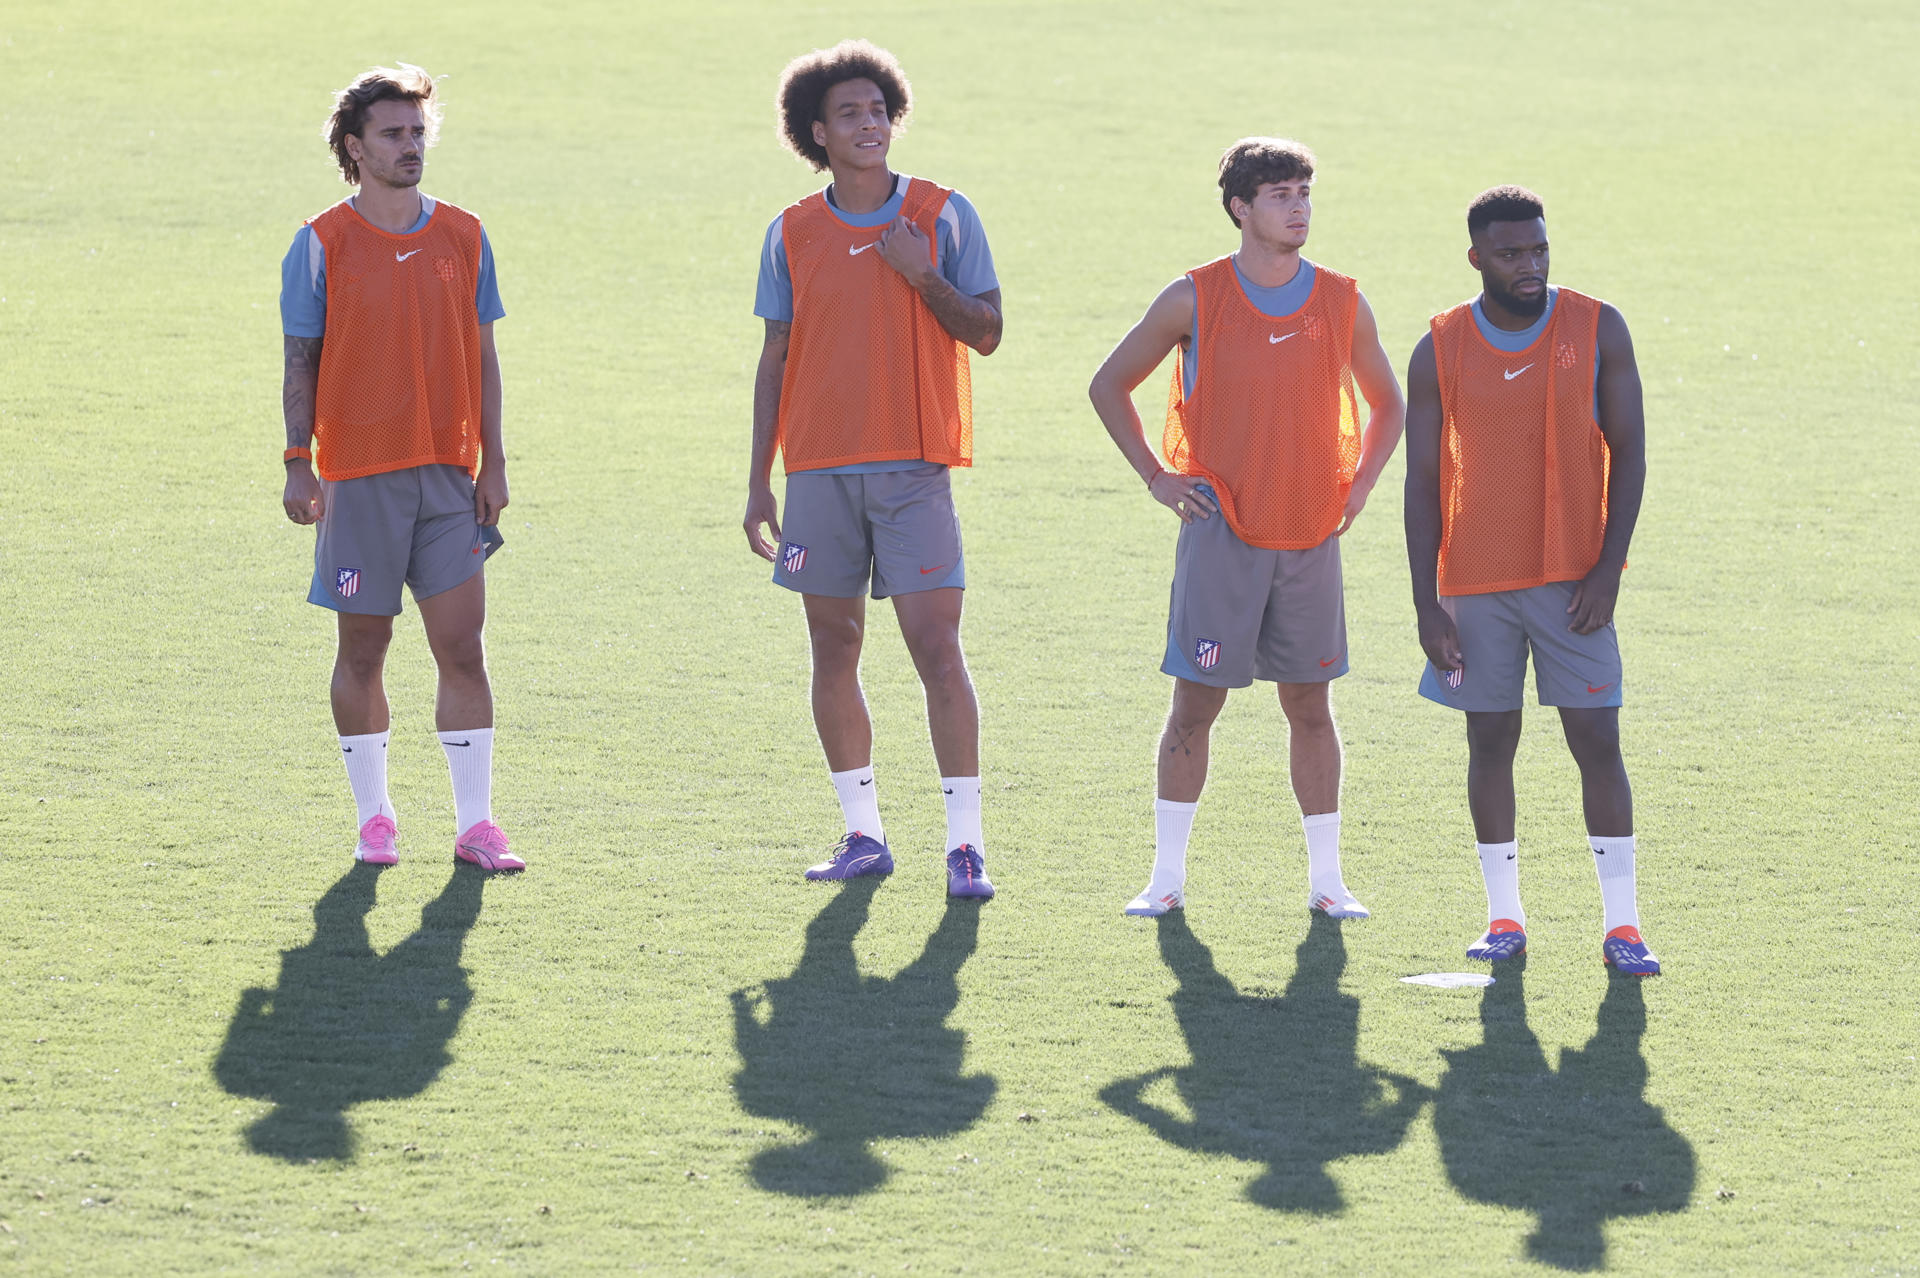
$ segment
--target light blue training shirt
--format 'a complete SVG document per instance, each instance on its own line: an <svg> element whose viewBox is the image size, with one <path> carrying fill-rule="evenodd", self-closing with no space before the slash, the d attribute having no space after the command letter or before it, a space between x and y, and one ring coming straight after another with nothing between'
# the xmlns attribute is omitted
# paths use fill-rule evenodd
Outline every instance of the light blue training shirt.
<svg viewBox="0 0 1920 1278"><path fill-rule="evenodd" d="M1303 257L1293 278L1278 287L1263 287L1252 283L1239 268L1236 256L1233 260L1235 278L1243 293L1257 311L1269 318L1282 319L1289 317L1306 305L1313 290L1316 269L1313 263ZM1196 289L1194 316L1190 324L1190 344L1182 362L1184 399L1191 400L1196 385L1199 347L1198 298Z"/></svg>
<svg viewBox="0 0 1920 1278"><path fill-rule="evenodd" d="M301 225L282 263L282 286L280 301L284 334L295 337L316 338L325 336L326 300L325 249L310 225ZM493 255L483 227L475 301L480 325L492 323L505 315L497 285ZM414 234L426 227L438 204L433 198L423 195L421 214L406 234Z"/></svg>
<svg viewBox="0 0 1920 1278"><path fill-rule="evenodd" d="M943 275L961 294L975 297L999 287L990 248L977 211L957 190L950 195L937 220L936 264ZM754 314L762 319L791 323L794 315L793 286L783 240L784 212L770 223L760 258ZM849 228L869 229L887 226L900 213L910 177L898 174L892 196L878 209L868 214L850 214L833 205L831 185L825 191L831 213ZM907 459L818 468L813 473L836 474L867 474L909 470L929 464L923 461Z"/></svg>

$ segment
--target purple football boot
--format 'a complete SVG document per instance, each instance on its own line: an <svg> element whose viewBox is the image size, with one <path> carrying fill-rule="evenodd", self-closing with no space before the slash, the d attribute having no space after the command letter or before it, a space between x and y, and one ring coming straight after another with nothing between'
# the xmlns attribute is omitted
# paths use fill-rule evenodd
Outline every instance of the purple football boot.
<svg viewBox="0 0 1920 1278"><path fill-rule="evenodd" d="M872 875L886 875L893 872L894 863L885 844L854 830L843 837L828 860L806 870L805 879L812 881L837 881Z"/></svg>
<svg viewBox="0 0 1920 1278"><path fill-rule="evenodd" d="M948 891L949 897L986 900L995 896L995 890L985 873L982 854L972 844L963 844L947 853L946 862L949 876Z"/></svg>

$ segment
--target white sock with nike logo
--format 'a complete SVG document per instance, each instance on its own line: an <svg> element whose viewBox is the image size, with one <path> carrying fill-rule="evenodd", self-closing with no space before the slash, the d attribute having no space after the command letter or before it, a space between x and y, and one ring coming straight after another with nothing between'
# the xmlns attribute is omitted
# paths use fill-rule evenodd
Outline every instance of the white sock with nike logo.
<svg viewBox="0 0 1920 1278"><path fill-rule="evenodd" d="M460 731L442 731L438 735L448 760L456 808L456 833L462 835L480 821L490 821L491 762L494 730L490 727Z"/></svg>
<svg viewBox="0 0 1920 1278"><path fill-rule="evenodd" d="M390 730L377 733L338 737L343 759L358 813L357 820L362 826L376 814L384 814L391 820L396 816L387 790L387 752Z"/></svg>
<svg viewBox="0 0 1920 1278"><path fill-rule="evenodd" d="M867 766L840 772L829 772L843 811L846 833L859 832L884 844L885 838L878 807L873 768Z"/></svg>
<svg viewBox="0 0 1920 1278"><path fill-rule="evenodd" d="M1588 842L1593 853L1603 901L1605 931L1610 932L1621 926L1638 927L1635 854L1636 848L1634 836L1609 837L1588 835Z"/></svg>
<svg viewBox="0 0 1920 1278"><path fill-rule="evenodd" d="M984 853L980 806L981 802L981 781L978 776L968 777L941 777L941 784L945 799L947 818L947 850L951 850L970 843L977 852Z"/></svg>
<svg viewBox="0 0 1920 1278"><path fill-rule="evenodd" d="M1476 843L1487 895L1489 923L1499 919L1511 919L1524 927L1526 919L1518 888L1517 841L1493 844Z"/></svg>

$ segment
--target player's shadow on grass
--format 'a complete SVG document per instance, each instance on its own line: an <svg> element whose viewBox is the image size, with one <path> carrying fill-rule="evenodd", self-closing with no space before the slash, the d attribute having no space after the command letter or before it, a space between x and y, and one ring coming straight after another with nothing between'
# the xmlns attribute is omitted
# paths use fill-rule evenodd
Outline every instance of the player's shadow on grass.
<svg viewBox="0 0 1920 1278"><path fill-rule="evenodd" d="M481 908L484 874L458 868L439 896L423 908L420 928L383 956L374 952L364 922L375 902L378 867L357 863L315 904L315 933L309 944L283 954L277 987L243 991L213 1072L229 1094L273 1101L276 1107L246 1130L247 1141L256 1152L292 1161L350 1158L356 1145L344 1112L357 1103L418 1095L433 1082L451 1059L447 1047L472 997L460 952Z"/></svg>
<svg viewBox="0 0 1920 1278"><path fill-rule="evenodd" d="M1210 951L1190 932L1182 911L1165 915L1158 923L1161 954L1180 982L1171 1002L1194 1061L1110 1083L1101 1093L1102 1101L1180 1148L1267 1164L1266 1170L1245 1189L1250 1201L1277 1210L1333 1214L1344 1209L1340 1190L1325 1168L1335 1159L1388 1152L1398 1146L1429 1094L1416 1080L1361 1062L1357 1056L1359 1001L1337 988L1347 958L1339 923L1317 913L1297 951L1295 971L1281 997L1245 995L1215 968ZM1154 1099L1150 1092L1165 1082L1189 1111L1184 1117Z"/></svg>
<svg viewBox="0 0 1920 1278"><path fill-rule="evenodd" d="M1640 979L1611 976L1594 1035L1583 1049L1562 1049L1558 1072L1550 1070L1543 1048L1525 1021L1524 956L1498 965L1496 983L1481 994L1482 1045L1449 1052L1436 1103L1435 1126L1446 1171L1458 1190L1473 1200L1530 1211L1539 1223L1526 1242L1530 1258L1565 1270L1598 1270L1607 1259L1603 1224L1612 1217L1684 1211L1695 1181L1695 1157L1690 1145L1644 1097L1649 1072L1640 1046L1647 1022Z"/></svg>
<svg viewBox="0 0 1920 1278"><path fill-rule="evenodd" d="M979 902L949 901L944 917L916 960L891 978L860 974L853 947L880 880L863 877L843 886L808 926L802 957L792 975L733 993L736 1047L742 1063L734 1081L738 1103L748 1114L794 1123L809 1132L804 1143L773 1145L754 1156L749 1171L762 1189L797 1196L852 1196L879 1188L890 1172L869 1146L880 1139L939 1137L960 1132L979 1120L998 1086L991 1074L964 1074L964 1032L946 1025L958 1001L958 972L977 945Z"/></svg>

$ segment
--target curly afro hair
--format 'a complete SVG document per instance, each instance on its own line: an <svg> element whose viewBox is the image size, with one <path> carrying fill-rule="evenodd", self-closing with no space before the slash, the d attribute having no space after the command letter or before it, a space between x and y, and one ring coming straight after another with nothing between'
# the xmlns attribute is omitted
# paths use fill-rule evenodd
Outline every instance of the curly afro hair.
<svg viewBox="0 0 1920 1278"><path fill-rule="evenodd" d="M912 103L909 80L892 54L864 40L845 40L829 49L815 51L792 60L782 73L776 95L780 135L783 143L817 172L829 168L826 149L814 140L811 125L820 120L823 98L833 86L854 79L870 79L880 88L896 137L903 128Z"/></svg>
<svg viewBox="0 0 1920 1278"><path fill-rule="evenodd" d="M1538 195L1525 187L1514 185L1501 185L1489 189L1476 196L1469 206L1467 220L1470 238L1475 238L1492 223L1512 221L1525 222L1544 218L1544 203Z"/></svg>

